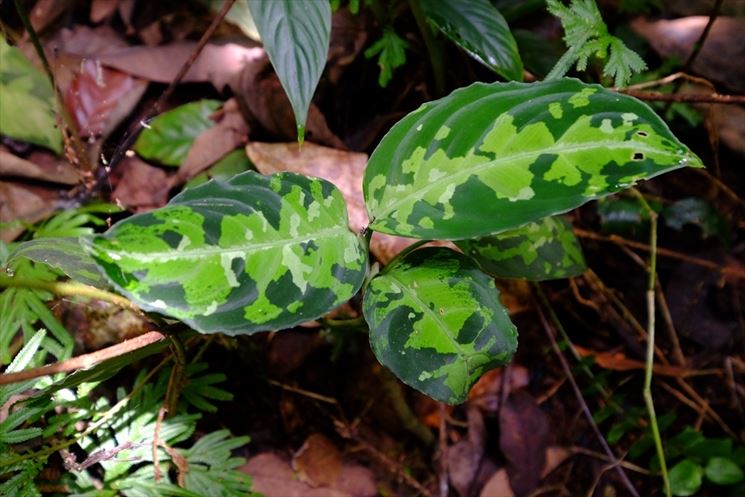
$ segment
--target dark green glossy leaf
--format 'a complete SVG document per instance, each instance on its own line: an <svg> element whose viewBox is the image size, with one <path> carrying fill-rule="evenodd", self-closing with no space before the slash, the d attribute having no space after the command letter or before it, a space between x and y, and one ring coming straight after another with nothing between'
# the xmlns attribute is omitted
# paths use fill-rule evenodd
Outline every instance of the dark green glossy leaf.
<svg viewBox="0 0 745 497"><path fill-rule="evenodd" d="M329 41L331 26L331 10L328 0L248 0L250 10L268 56L289 99L294 112L298 130L298 140L302 143L308 109L325 64L329 47Z"/></svg>
<svg viewBox="0 0 745 497"><path fill-rule="evenodd" d="M371 280L364 297L363 311L370 328L370 342L376 357L405 383L438 400L449 403L459 403L466 400L469 389L483 373L509 361L517 348L517 332L499 298L499 293L490 277L480 271L470 258L446 248L424 248L411 253Z"/></svg>
<svg viewBox="0 0 745 497"><path fill-rule="evenodd" d="M721 485L732 485L740 482L744 479L743 469L737 465L734 461L728 458L720 457L713 457L708 462L704 470L707 479L714 483Z"/></svg>
<svg viewBox="0 0 745 497"><path fill-rule="evenodd" d="M36 262L46 264L59 270L73 280L90 285L102 288L108 286L107 281L102 277L94 260L83 248L77 238L64 237L66 238L40 238L15 245L10 255L9 264L17 258L26 258Z"/></svg>
<svg viewBox="0 0 745 497"><path fill-rule="evenodd" d="M523 278L531 280L542 280L572 277L581 274L586 268L582 250L569 222L564 217L548 217L536 222L529 223L519 228L482 238L455 242L463 251L474 258L486 272L498 277L513 278Z"/></svg>
<svg viewBox="0 0 745 497"><path fill-rule="evenodd" d="M627 198L608 197L598 201L597 206L597 212L600 219L601 230L607 234L616 234L626 237L640 239L648 237L649 223L649 214L637 199ZM659 210L660 206L649 202L650 206L655 210Z"/></svg>
<svg viewBox="0 0 745 497"><path fill-rule="evenodd" d="M318 317L351 298L360 287L366 271L366 252L357 236L347 229L346 204L337 188L323 180L284 172L266 177L248 171L225 182L214 180L176 195L164 208L131 217L115 225L103 235L95 238L88 249L114 285L144 309L162 313L184 321L198 331L240 334L287 328Z"/></svg>
<svg viewBox="0 0 745 497"><path fill-rule="evenodd" d="M673 229L680 231L687 225L697 226L701 231L702 237L707 238L713 236L718 236L724 238L728 238L727 224L725 218L708 202L699 198L687 198L675 202L665 207L662 212L665 225Z"/></svg>
<svg viewBox="0 0 745 497"><path fill-rule="evenodd" d="M425 15L434 26L480 62L504 78L510 80L522 81L523 66L515 40L502 14L487 0L421 0L422 9Z"/></svg>
<svg viewBox="0 0 745 497"><path fill-rule="evenodd" d="M372 229L390 234L427 239L463 239L489 235L572 209L588 201L626 188L637 182L688 165L701 167L701 161L674 137L663 121L646 104L629 97L572 78L531 84L515 83L474 84L456 91L442 99L427 103L404 118L391 129L372 154L365 173L364 192Z"/></svg>
<svg viewBox="0 0 745 497"><path fill-rule="evenodd" d="M672 494L678 497L685 497L693 495L701 488L702 480L703 470L699 464L692 460L688 459L684 460L676 464L670 471L669 477Z"/></svg>
<svg viewBox="0 0 745 497"><path fill-rule="evenodd" d="M178 166L184 161L196 137L204 131L212 127L215 123L208 117L219 108L222 102L215 100L201 100L196 102L185 104L163 113L154 118L142 132L135 143L134 148L139 155L148 160L153 160L165 165Z"/></svg>
<svg viewBox="0 0 745 497"><path fill-rule="evenodd" d="M62 135L57 125L56 108L56 100L52 86L46 76L32 65L19 49L12 47L0 35L0 134L19 140L46 147L58 153L62 151Z"/></svg>

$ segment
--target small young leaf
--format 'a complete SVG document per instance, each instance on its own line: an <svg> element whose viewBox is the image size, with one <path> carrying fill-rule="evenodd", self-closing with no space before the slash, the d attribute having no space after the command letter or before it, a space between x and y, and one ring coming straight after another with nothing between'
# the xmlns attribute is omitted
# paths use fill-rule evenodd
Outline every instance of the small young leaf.
<svg viewBox="0 0 745 497"><path fill-rule="evenodd" d="M79 282L98 287L104 287L108 286L105 279L100 274L97 266L91 257L83 248L77 238L41 238L21 243L13 247L10 257L9 263L12 263L15 259L23 257L39 263L46 264L62 272L70 278Z"/></svg>
<svg viewBox="0 0 745 497"><path fill-rule="evenodd" d="M327 181L290 173L281 173L266 177L249 171L224 182L216 180L182 192L163 208L123 220L88 245L89 250L112 284L145 309L178 318L202 333L242 334L287 328L318 317L351 298L361 286L366 270L366 253L358 237L348 230L346 206L339 190Z"/></svg>
<svg viewBox="0 0 745 497"><path fill-rule="evenodd" d="M713 457L708 462L704 470L707 479L714 483L721 485L731 485L743 481L744 476L742 468L738 466L735 462L728 458L720 457Z"/></svg>
<svg viewBox="0 0 745 497"><path fill-rule="evenodd" d="M427 239L462 239L490 235L575 208L590 200L622 190L637 182L687 165L701 167L701 161L673 136L665 123L645 104L633 98L573 79L536 83L476 83L439 100L427 103L398 122L386 135L370 157L363 181L365 199L373 230L403 236Z"/></svg>
<svg viewBox="0 0 745 497"><path fill-rule="evenodd" d="M423 13L433 25L477 60L507 80L523 81L523 66L515 40L503 16L488 0L421 0Z"/></svg>
<svg viewBox="0 0 745 497"><path fill-rule="evenodd" d="M438 400L449 403L459 403L466 400L469 389L483 373L509 361L517 348L517 332L506 311L499 301L499 293L492 279L478 269L471 259L448 248L424 248L411 253L373 278L366 291L363 303L363 313L370 327L370 342L376 357L405 383Z"/></svg>
<svg viewBox="0 0 745 497"><path fill-rule="evenodd" d="M539 221L530 223L522 227L483 238L458 241L456 245L475 259L486 272L494 276L508 278L523 278L531 280L542 280L573 277L583 273L586 267L580 244L572 230L571 224L564 217L548 217Z"/></svg>
<svg viewBox="0 0 745 497"><path fill-rule="evenodd" d="M195 138L200 134L215 124L209 117L222 103L216 100L201 100L180 106L156 116L142 132L135 143L134 148L139 155L148 160L153 160L165 165L174 166L179 166L186 157Z"/></svg>
<svg viewBox="0 0 745 497"><path fill-rule="evenodd" d="M386 87L392 78L394 70L406 63L406 55L405 50L409 48L409 44L404 40L391 28L386 28L383 33L380 39L378 40L364 52L365 57L369 59L378 55L378 65L380 69L380 73L378 83L381 87Z"/></svg>
<svg viewBox="0 0 745 497"><path fill-rule="evenodd" d="M298 130L298 141L302 143L308 109L325 64L329 47L331 24L331 9L328 0L248 0L250 10L268 56L289 99L295 116Z"/></svg>
<svg viewBox="0 0 745 497"><path fill-rule="evenodd" d="M703 468L693 460L685 459L671 468L669 476L672 494L678 497L685 497L693 495L700 489L702 482Z"/></svg>
<svg viewBox="0 0 745 497"><path fill-rule="evenodd" d="M46 147L58 153L62 151L62 135L57 124L56 111L56 100L53 89L47 77L34 67L18 48L12 47L0 35L0 134L19 140Z"/></svg>

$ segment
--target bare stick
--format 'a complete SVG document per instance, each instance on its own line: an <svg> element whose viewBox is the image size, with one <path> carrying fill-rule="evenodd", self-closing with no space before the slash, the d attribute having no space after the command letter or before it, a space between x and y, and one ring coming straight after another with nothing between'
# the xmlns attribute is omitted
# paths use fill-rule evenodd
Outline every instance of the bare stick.
<svg viewBox="0 0 745 497"><path fill-rule="evenodd" d="M114 358L142 348L165 339L165 335L156 331L152 331L137 337L97 351L68 359L57 363L12 373L7 373L0 375L0 385L4 385L64 372L70 372L90 368L106 360Z"/></svg>
<svg viewBox="0 0 745 497"><path fill-rule="evenodd" d="M625 89L621 89L619 92L632 96L641 100L671 102L696 103L742 104L745 103L745 95L731 95L715 93L709 94L683 93L666 93Z"/></svg>
<svg viewBox="0 0 745 497"><path fill-rule="evenodd" d="M607 457L616 466L613 467L632 496L639 497L638 493L626 474L623 468L600 431L592 416L589 408L582 395L581 391L572 374L571 369L566 359L562 353L554 336L554 332L543 311L542 307L538 304L537 308L540 319L544 329L551 343L553 349L560 362L566 376L581 407L582 411L601 445Z"/></svg>

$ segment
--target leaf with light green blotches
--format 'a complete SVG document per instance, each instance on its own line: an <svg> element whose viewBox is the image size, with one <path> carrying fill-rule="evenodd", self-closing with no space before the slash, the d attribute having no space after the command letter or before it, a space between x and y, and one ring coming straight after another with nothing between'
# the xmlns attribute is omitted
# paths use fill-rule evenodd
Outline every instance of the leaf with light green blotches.
<svg viewBox="0 0 745 497"><path fill-rule="evenodd" d="M328 0L248 0L248 5L268 56L289 99L294 113L298 130L298 141L302 144L308 109L325 64L329 48L331 25L331 9Z"/></svg>
<svg viewBox="0 0 745 497"><path fill-rule="evenodd" d="M62 149L62 135L57 125L56 108L56 100L53 89L47 77L28 60L19 49L12 47L0 35L0 134L11 138L46 147L59 154Z"/></svg>
<svg viewBox="0 0 745 497"><path fill-rule="evenodd" d="M403 236L427 239L465 239L489 235L570 210L588 201L627 188L635 183L684 166L702 166L700 159L674 137L664 122L645 104L633 98L573 79L535 83L476 83L439 100L427 103L405 117L388 132L371 156L364 177L364 195L373 230Z"/></svg>
<svg viewBox="0 0 745 497"><path fill-rule="evenodd" d="M449 403L465 402L469 390L482 374L509 361L517 348L517 332L499 298L499 293L492 279L481 271L471 259L450 249L438 247L420 249L409 254L372 279L366 291L363 303L363 313L370 327L370 342L376 357L405 383L438 400Z"/></svg>
<svg viewBox="0 0 745 497"><path fill-rule="evenodd" d="M139 155L148 160L153 160L165 165L178 166L184 161L195 139L203 132L215 125L209 116L219 108L222 102L215 100L201 100L182 105L155 117L142 132L135 143L134 148Z"/></svg>
<svg viewBox="0 0 745 497"><path fill-rule="evenodd" d="M358 237L347 229L346 205L339 190L327 181L289 173L281 173L266 177L250 171L224 182L215 180L185 191L175 197L165 207L121 221L89 244L88 249L112 284L144 309L162 313L183 321L202 333L221 332L232 335L287 328L318 317L351 298L359 290L366 272L366 252Z"/></svg>
<svg viewBox="0 0 745 497"><path fill-rule="evenodd" d="M502 14L487 0L421 0L422 10L430 22L443 33L485 66L506 79L519 81L523 80L523 67L516 42Z"/></svg>
<svg viewBox="0 0 745 497"><path fill-rule="evenodd" d="M583 273L586 267L581 247L573 231L570 223L563 217L549 217L515 229L477 239L457 241L456 245L478 262L484 271L494 276L509 278L523 278L531 280L542 280L573 277Z"/></svg>

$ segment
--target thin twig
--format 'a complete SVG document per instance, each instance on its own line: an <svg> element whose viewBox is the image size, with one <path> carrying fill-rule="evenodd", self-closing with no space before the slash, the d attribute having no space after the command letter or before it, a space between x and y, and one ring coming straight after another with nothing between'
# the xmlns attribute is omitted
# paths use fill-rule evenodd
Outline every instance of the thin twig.
<svg viewBox="0 0 745 497"><path fill-rule="evenodd" d="M165 339L166 337L162 332L152 331L137 337L91 353L82 355L52 364L12 373L0 374L0 385L4 385L64 372L70 372L90 368L106 360L121 356Z"/></svg>
<svg viewBox="0 0 745 497"><path fill-rule="evenodd" d="M648 212L650 228L650 252L648 274L648 284L646 293L647 311L648 315L647 328L648 337L647 342L643 396L650 420L650 426L658 458L666 496L672 496L664 450L656 415L651 389L653 374L655 347L655 315L656 311L655 302L655 294L657 278L656 269L657 241L657 213L651 208L642 194L635 189L630 190L636 196L643 209Z"/></svg>
<svg viewBox="0 0 745 497"><path fill-rule="evenodd" d="M740 279L745 279L745 270L734 266L724 266L708 260L691 256L669 249L657 247L657 255L679 260L718 271L723 275L730 276ZM647 244L626 239L616 235L605 236L597 233L579 228L574 228L574 232L578 237L622 245L641 250L650 251L650 246Z"/></svg>
<svg viewBox="0 0 745 497"><path fill-rule="evenodd" d="M745 95L732 95L715 93L709 94L685 93L667 93L635 90L629 89L622 89L618 92L632 96L641 100L654 101L692 103L707 103L730 104L741 104L745 103Z"/></svg>
<svg viewBox="0 0 745 497"><path fill-rule="evenodd" d="M222 7L200 39L192 51L189 57L181 67L178 73L155 103L142 118L136 121L130 127L120 145L116 148L108 162L108 169L103 171L107 174L122 160L126 153L135 141L143 127L155 116L160 113L164 104L171 96L180 82L195 62L203 49L236 0L225 0ZM99 187L103 178L99 178Z"/></svg>
<svg viewBox="0 0 745 497"><path fill-rule="evenodd" d="M693 49L686 60L683 67L683 72L687 72L692 66L704 45L707 38L719 14L723 1L724 0L716 0L716 1L713 7L707 23L704 29L697 40L694 44Z"/></svg>
<svg viewBox="0 0 745 497"><path fill-rule="evenodd" d="M542 306L536 306L543 327L551 343L553 349L560 362L565 374L581 407L581 409L597 438L609 460L616 464L615 469L619 476L631 495L638 497L640 496L624 471L622 466L618 465L618 460L599 429L592 416L592 414L572 373L569 365L566 359L562 353L554 336L554 332L543 311Z"/></svg>

